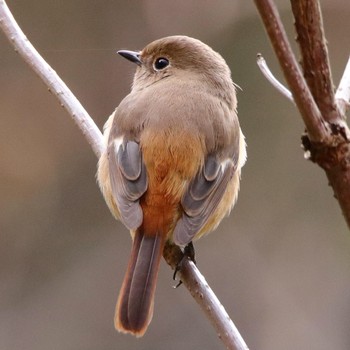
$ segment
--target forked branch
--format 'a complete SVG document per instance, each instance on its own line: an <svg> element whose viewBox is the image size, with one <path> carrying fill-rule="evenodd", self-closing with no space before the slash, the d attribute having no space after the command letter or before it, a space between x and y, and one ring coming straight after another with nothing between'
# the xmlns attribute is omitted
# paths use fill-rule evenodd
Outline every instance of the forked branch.
<svg viewBox="0 0 350 350"><path fill-rule="evenodd" d="M272 0L254 0L258 9L269 37L278 59L286 80L291 90L295 102L300 112L308 132L310 140L317 142L324 142L329 136L328 127L324 122L321 114L314 100L302 74L292 50L283 25L280 18L277 8Z"/></svg>
<svg viewBox="0 0 350 350"><path fill-rule="evenodd" d="M273 0L254 0L257 6L265 27L297 106L306 126L306 133L302 138L304 148L310 156L309 159L316 163L324 170L333 189L335 197L338 201L348 226L350 227L350 132L345 120L345 112L350 100L350 70L349 63L346 69L336 95L333 90L333 85L320 6L318 0L291 0L292 7L295 19L295 25L302 58L302 65L306 82L301 72L291 48L277 9Z"/></svg>

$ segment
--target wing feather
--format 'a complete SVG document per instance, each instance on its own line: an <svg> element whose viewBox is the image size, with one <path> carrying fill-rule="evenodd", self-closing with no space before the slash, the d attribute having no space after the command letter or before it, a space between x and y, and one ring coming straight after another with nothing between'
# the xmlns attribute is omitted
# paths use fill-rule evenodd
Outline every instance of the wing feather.
<svg viewBox="0 0 350 350"><path fill-rule="evenodd" d="M142 153L139 145L136 141L130 140L124 140L117 148L115 143L110 143L108 151L110 177L113 195L120 213L121 219L125 226L132 230L136 230L142 223L143 217L142 209L139 203L139 200L146 191L148 185L146 169L142 159Z"/></svg>
<svg viewBox="0 0 350 350"><path fill-rule="evenodd" d="M183 196L181 202L183 210L182 216L177 223L173 235L173 239L175 243L182 246L188 244L204 226L218 206L226 190L228 184L234 173L236 166L232 160L226 160L220 163L215 156L209 154L203 167L193 180L189 184L187 190Z"/></svg>

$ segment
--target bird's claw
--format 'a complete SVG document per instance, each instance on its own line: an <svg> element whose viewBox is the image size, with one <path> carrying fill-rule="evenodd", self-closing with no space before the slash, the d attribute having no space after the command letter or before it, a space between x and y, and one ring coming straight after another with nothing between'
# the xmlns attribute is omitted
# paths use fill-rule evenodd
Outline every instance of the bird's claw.
<svg viewBox="0 0 350 350"><path fill-rule="evenodd" d="M194 247L192 241L186 245L183 252L183 256L182 258L177 265L174 271L173 278L173 280L176 280L176 276L179 271L181 271L183 262L184 262L184 259L187 259L193 261L194 264L196 264L195 256L195 252ZM178 280L180 281L173 287L176 288L177 288L183 283L182 280Z"/></svg>

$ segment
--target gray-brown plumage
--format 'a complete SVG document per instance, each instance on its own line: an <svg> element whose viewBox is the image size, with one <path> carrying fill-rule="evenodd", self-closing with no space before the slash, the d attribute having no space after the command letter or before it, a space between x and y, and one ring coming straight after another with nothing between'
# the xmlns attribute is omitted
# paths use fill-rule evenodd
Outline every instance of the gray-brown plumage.
<svg viewBox="0 0 350 350"><path fill-rule="evenodd" d="M244 137L241 132L236 112L236 95L229 69L222 57L200 41L186 36L173 36L158 40L148 45L141 52L119 51L121 55L138 65L131 92L121 103L106 123L104 134L108 149L100 158L98 172L98 180L107 203L113 214L130 229L133 240L131 255L117 305L115 323L117 330L143 336L152 317L154 293L161 255L166 239L183 246L216 228L224 216L228 214L235 203L239 187L240 172L246 158Z"/></svg>

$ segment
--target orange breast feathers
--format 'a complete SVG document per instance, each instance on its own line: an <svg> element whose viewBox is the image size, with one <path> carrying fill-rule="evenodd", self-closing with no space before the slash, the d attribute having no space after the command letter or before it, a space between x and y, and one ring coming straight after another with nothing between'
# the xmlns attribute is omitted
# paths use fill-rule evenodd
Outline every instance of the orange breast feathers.
<svg viewBox="0 0 350 350"><path fill-rule="evenodd" d="M181 213L181 206L180 202L189 181L196 175L203 163L204 159L204 153L203 146L200 139L183 131L177 132L165 132L144 130L141 137L140 144L143 156L143 161L147 169L148 185L148 189L140 201L144 216L143 223L143 229L145 233L151 235L158 232L169 235Z"/></svg>

